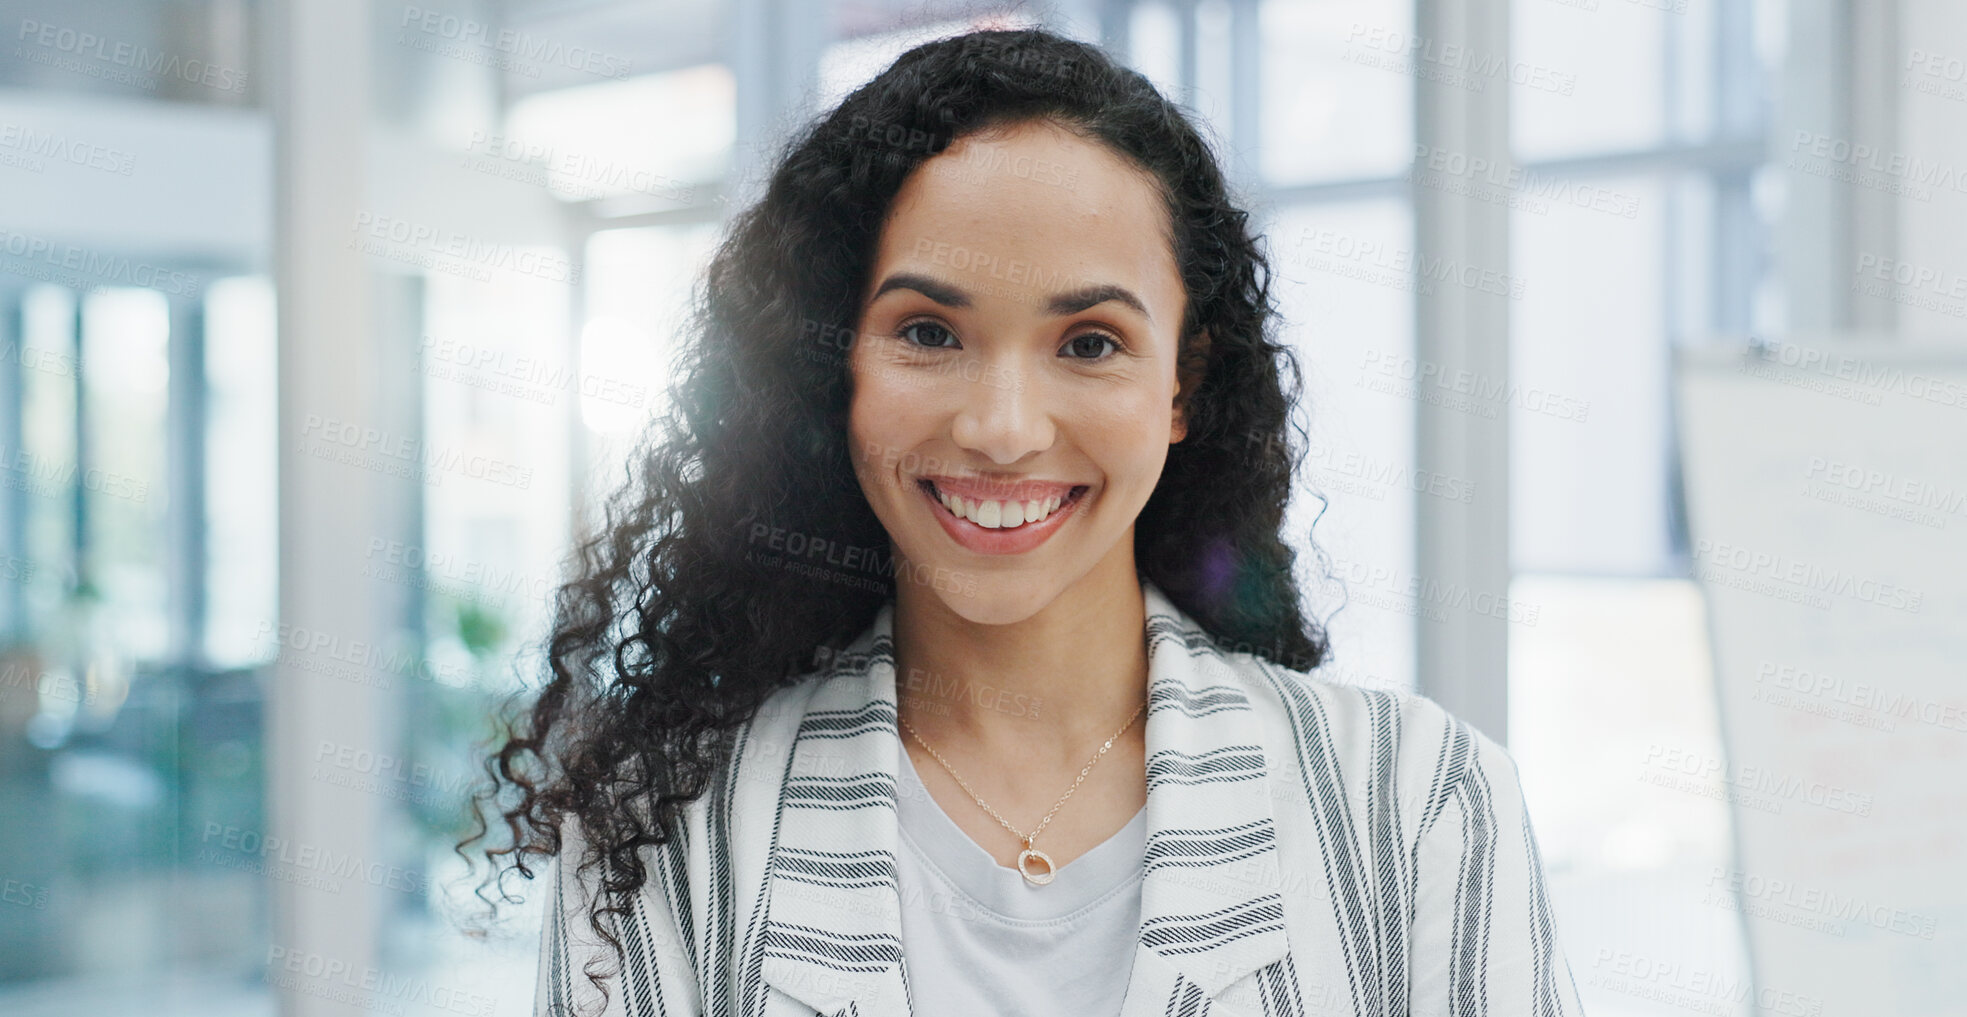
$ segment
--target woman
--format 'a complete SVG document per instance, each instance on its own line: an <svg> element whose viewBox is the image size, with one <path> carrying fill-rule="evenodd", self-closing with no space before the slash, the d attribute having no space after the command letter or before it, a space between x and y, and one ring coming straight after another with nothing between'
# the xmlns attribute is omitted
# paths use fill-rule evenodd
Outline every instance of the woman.
<svg viewBox="0 0 1967 1017"><path fill-rule="evenodd" d="M1502 748L1420 697L1332 684L1309 674L1328 654L1324 632L1302 615L1281 525L1297 456L1287 428L1300 380L1289 351L1272 342L1267 265L1210 152L1175 106L1095 49L1039 30L946 38L911 50L791 143L759 204L741 213L712 263L667 419L561 597L550 649L553 676L493 762L507 843L485 852L530 879L529 857L560 857L541 953L539 1013L796 1015L1579 1013L1512 763Z"/></svg>

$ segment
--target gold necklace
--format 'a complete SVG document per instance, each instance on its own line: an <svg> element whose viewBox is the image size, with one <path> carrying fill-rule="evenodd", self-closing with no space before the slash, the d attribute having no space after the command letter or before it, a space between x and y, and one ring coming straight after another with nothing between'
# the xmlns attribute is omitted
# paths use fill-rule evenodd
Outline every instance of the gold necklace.
<svg viewBox="0 0 1967 1017"><path fill-rule="evenodd" d="M912 737L925 748L980 806L1008 830L1020 838L1023 845L1017 859L1017 869L1030 885L1041 886L1052 881L1057 870L1050 856L1034 847L1033 841L1081 784L1090 770L1106 753L1115 741L1141 715L1147 704L1145 700L1124 725L1109 738L1082 770L1077 778L1029 836L1016 829L978 796L935 749L927 744L909 723L898 714L897 718ZM1045 868L1042 878L1034 876L1027 866L1032 860L1043 861Z"/></svg>

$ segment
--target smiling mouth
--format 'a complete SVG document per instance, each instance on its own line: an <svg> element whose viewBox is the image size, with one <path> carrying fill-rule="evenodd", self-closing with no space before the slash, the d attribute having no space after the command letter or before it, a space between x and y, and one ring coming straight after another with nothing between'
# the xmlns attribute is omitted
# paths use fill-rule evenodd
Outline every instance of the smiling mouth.
<svg viewBox="0 0 1967 1017"><path fill-rule="evenodd" d="M1043 500L1023 501L965 498L941 492L931 480L921 478L917 483L952 516L983 528L1013 530L1043 522L1080 499L1089 488L1086 484L1074 486L1064 495Z"/></svg>

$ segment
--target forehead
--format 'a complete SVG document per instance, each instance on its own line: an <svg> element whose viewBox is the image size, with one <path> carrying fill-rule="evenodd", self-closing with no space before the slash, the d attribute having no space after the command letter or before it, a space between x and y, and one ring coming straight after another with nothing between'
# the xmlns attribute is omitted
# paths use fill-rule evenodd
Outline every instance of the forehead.
<svg viewBox="0 0 1967 1017"><path fill-rule="evenodd" d="M1179 274L1169 238L1169 214L1152 177L1112 149L1049 124L1033 123L960 139L918 167L898 192L882 232L869 287L890 272L907 269L936 275L965 290L1027 298L1025 280L1046 280L1045 291L1099 282L1120 285L1139 293L1151 305L1177 306L1181 299Z"/></svg>

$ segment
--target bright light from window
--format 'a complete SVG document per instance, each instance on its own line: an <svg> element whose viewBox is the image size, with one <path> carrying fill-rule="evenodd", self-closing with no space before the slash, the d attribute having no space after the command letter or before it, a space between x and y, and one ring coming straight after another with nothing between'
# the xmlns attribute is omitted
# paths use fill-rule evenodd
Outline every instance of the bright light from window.
<svg viewBox="0 0 1967 1017"><path fill-rule="evenodd" d="M842 41L829 46L819 58L817 106L830 109L852 91L875 77L906 51L926 42L979 30L1037 27L1039 19L1024 11L1008 11L997 14L940 22Z"/></svg>
<svg viewBox="0 0 1967 1017"><path fill-rule="evenodd" d="M206 476L208 617L204 648L209 661L220 667L244 666L262 661L270 652L267 626L277 621L278 580L277 417L276 296L269 277L257 276L216 279L206 294L205 369L207 385Z"/></svg>
<svg viewBox="0 0 1967 1017"><path fill-rule="evenodd" d="M516 101L506 120L506 137L483 142L501 155L543 168L552 192L568 201L642 195L693 204L703 198L697 185L716 179L726 171L735 141L735 84L728 67L712 65L542 93Z"/></svg>
<svg viewBox="0 0 1967 1017"><path fill-rule="evenodd" d="M1142 4L1134 8L1130 21L1131 50L1129 62L1150 80L1165 97L1177 103L1184 101L1180 80L1181 40L1182 26L1180 17L1170 5L1159 2Z"/></svg>
<svg viewBox="0 0 1967 1017"><path fill-rule="evenodd" d="M168 385L168 305L164 296L154 290L138 288L101 289L89 295L86 306L91 334L103 337L100 341L84 345L85 371L89 386L105 394L162 394Z"/></svg>
<svg viewBox="0 0 1967 1017"><path fill-rule="evenodd" d="M589 320L581 335L582 420L591 430L607 434L625 433L639 428L648 418L648 407L606 397L610 382L647 387L658 392L667 387L651 336L634 323L620 317L602 316Z"/></svg>

